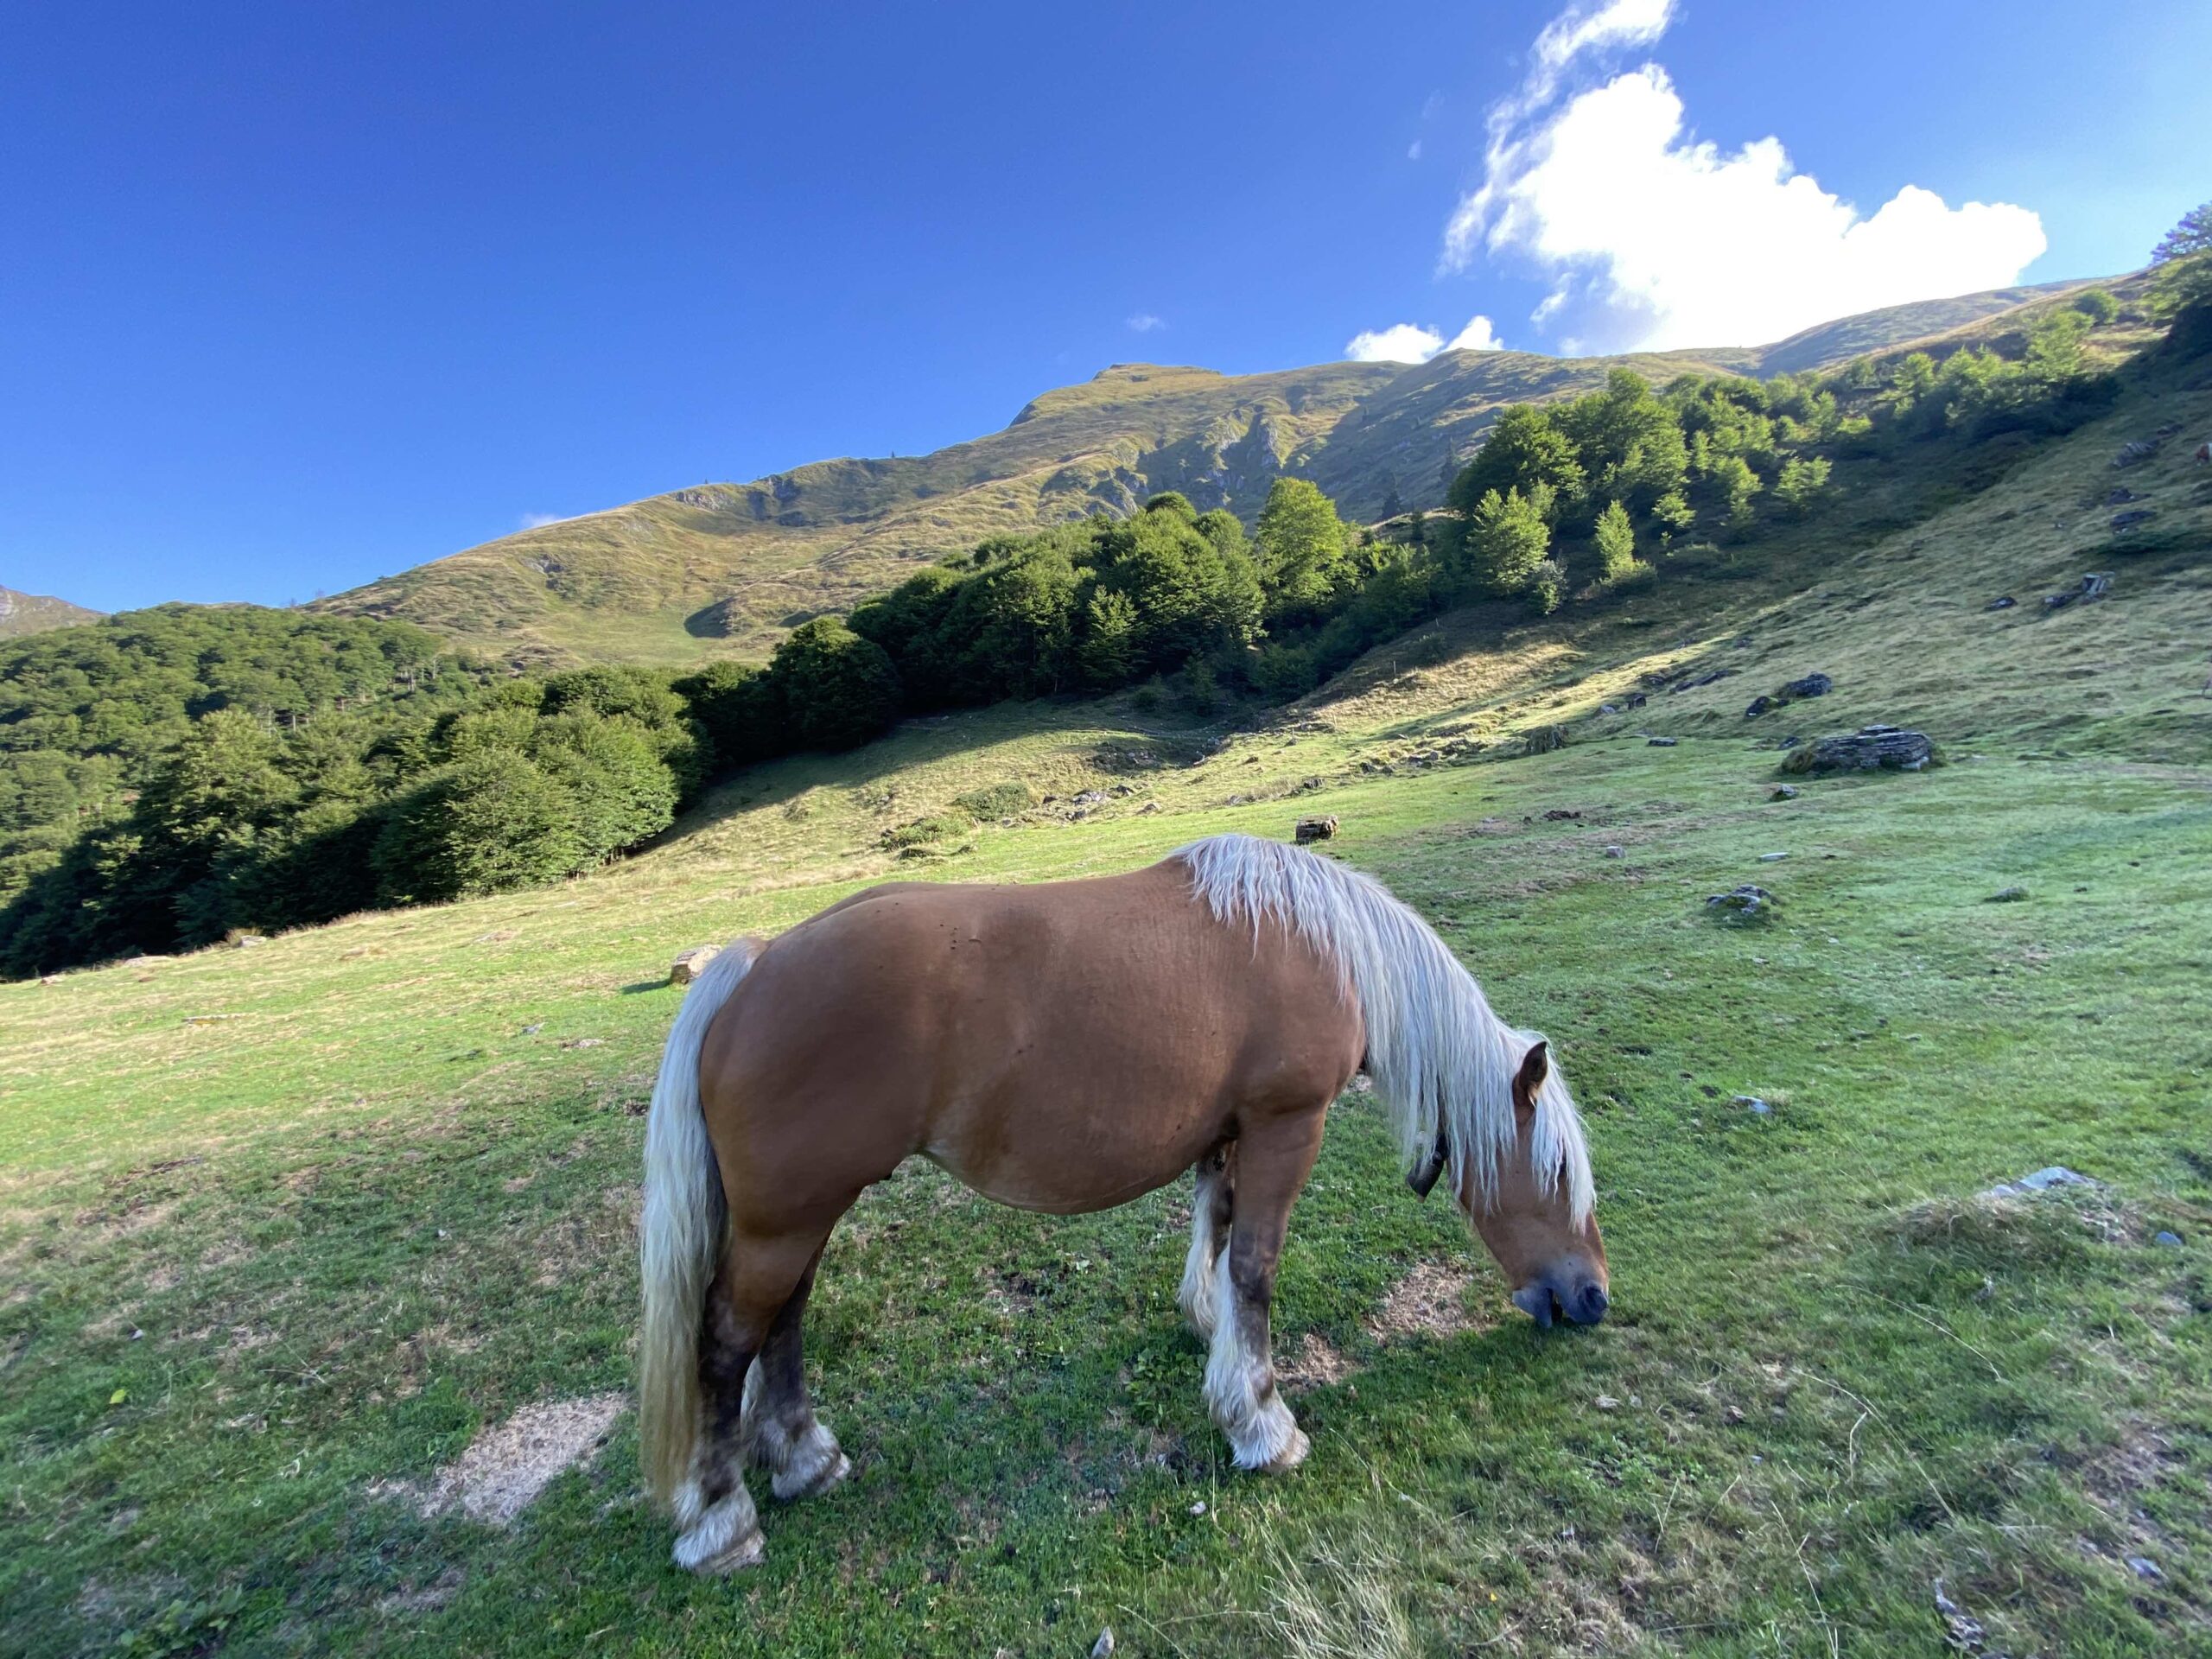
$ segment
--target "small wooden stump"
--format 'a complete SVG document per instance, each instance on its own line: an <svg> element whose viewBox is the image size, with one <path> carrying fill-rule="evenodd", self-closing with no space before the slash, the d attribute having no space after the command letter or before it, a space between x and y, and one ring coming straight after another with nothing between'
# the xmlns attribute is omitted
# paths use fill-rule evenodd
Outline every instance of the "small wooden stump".
<svg viewBox="0 0 2212 1659"><path fill-rule="evenodd" d="M709 944L682 952L673 959L668 983L678 986L689 985L703 971L707 965L721 954L721 946Z"/></svg>
<svg viewBox="0 0 2212 1659"><path fill-rule="evenodd" d="M1295 827L1295 841L1301 845L1332 838L1338 834L1338 820L1333 815L1302 818L1297 821Z"/></svg>

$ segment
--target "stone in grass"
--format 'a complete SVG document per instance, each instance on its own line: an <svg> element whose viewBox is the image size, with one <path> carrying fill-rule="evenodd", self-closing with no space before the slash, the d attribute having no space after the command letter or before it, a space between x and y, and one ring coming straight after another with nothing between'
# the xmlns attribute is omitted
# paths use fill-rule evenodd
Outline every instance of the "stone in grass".
<svg viewBox="0 0 2212 1659"><path fill-rule="evenodd" d="M2149 1581L2163 1580L2163 1572L2155 1561L2149 1558L2139 1555L2129 1555L2125 1558L2126 1564L2139 1579Z"/></svg>
<svg viewBox="0 0 2212 1659"><path fill-rule="evenodd" d="M1773 1109L1770 1103L1760 1097L1746 1095L1737 1095L1732 1097L1732 1103L1743 1108L1753 1116L1765 1116L1771 1115Z"/></svg>
<svg viewBox="0 0 2212 1659"><path fill-rule="evenodd" d="M1669 747L1676 746L1678 740L1670 736L1654 736L1648 740L1648 747Z"/></svg>
<svg viewBox="0 0 2212 1659"><path fill-rule="evenodd" d="M1090 1659L1108 1659L1116 1652L1116 1643L1115 1635L1110 1627L1103 1628L1090 1651Z"/></svg>
<svg viewBox="0 0 2212 1659"><path fill-rule="evenodd" d="M710 944L694 948L679 954L672 962L668 982L672 985L688 985L696 979L709 963L721 954L721 947Z"/></svg>
<svg viewBox="0 0 2212 1659"><path fill-rule="evenodd" d="M1755 885L1744 884L1726 893L1710 895L1705 902L1708 911L1724 923L1740 925L1764 922L1770 919L1778 903L1769 891Z"/></svg>
<svg viewBox="0 0 2212 1659"><path fill-rule="evenodd" d="M2025 901L2030 896L2026 887L2016 885L2005 887L1989 895L1984 901L1991 903L2008 903Z"/></svg>
<svg viewBox="0 0 2212 1659"><path fill-rule="evenodd" d="M1777 801L1784 801L1797 798L1800 791L1795 786L1785 785L1777 786L1771 792L1770 799Z"/></svg>
<svg viewBox="0 0 2212 1659"><path fill-rule="evenodd" d="M1816 671L1786 683L1783 689L1784 696L1798 698L1810 698L1826 695L1833 690L1833 679L1825 673Z"/></svg>
<svg viewBox="0 0 2212 1659"><path fill-rule="evenodd" d="M2063 1166L2050 1166L2034 1171L2014 1182L2000 1184L1986 1191L1986 1197L2016 1197L2049 1191L2060 1186L2096 1186L2100 1184L2089 1178Z"/></svg>
<svg viewBox="0 0 2212 1659"><path fill-rule="evenodd" d="M1922 770L1934 757L1934 744L1924 734L1882 724L1867 725L1853 734L1819 738L1810 746L1793 752L1783 761L1783 770L1793 772L1822 771Z"/></svg>
<svg viewBox="0 0 2212 1659"><path fill-rule="evenodd" d="M1296 842L1302 845L1334 837L1338 832L1338 819L1332 815L1300 818L1294 826Z"/></svg>
<svg viewBox="0 0 2212 1659"><path fill-rule="evenodd" d="M2165 1248L2179 1248L2183 1243L2182 1238L2177 1234L2170 1230L2161 1230L2154 1235L2152 1242L2156 1245Z"/></svg>

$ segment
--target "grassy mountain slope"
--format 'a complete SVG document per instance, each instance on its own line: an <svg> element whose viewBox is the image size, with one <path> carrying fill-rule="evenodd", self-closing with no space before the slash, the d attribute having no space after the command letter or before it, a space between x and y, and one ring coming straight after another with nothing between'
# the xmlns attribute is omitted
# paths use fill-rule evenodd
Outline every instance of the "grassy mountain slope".
<svg viewBox="0 0 2212 1659"><path fill-rule="evenodd" d="M1319 481L1353 518L1376 519L1394 491L1408 506L1439 504L1448 470L1465 460L1501 405L1581 392L1624 364L1661 383L1685 372L1764 373L1815 366L2004 314L2044 290L2011 289L1869 314L1799 335L1777 346L1564 359L1523 353L1447 353L1423 365L1344 363L1237 378L1193 368L1128 364L1033 399L1004 430L920 457L822 461L745 484L704 485L509 536L321 602L339 612L398 617L512 657L684 663L713 654L763 655L791 625L893 586L910 568L999 532L1022 531L1099 512L1127 512L1158 490L1181 489L1199 506L1255 514L1274 478L1287 473Z"/></svg>
<svg viewBox="0 0 2212 1659"><path fill-rule="evenodd" d="M0 639L16 638L99 620L102 613L57 598L29 594L0 585Z"/></svg>
<svg viewBox="0 0 2212 1659"><path fill-rule="evenodd" d="M2107 416L2025 457L1993 488L1887 530L1878 490L1720 562L1548 618L1468 610L1393 644L1262 730L1171 723L1126 700L1021 704L914 721L852 755L787 759L735 779L653 852L565 887L352 920L273 941L0 987L0 1647L29 1654L224 1651L1079 1654L1109 1624L1134 1655L1937 1652L1950 1632L1933 1586L2005 1653L2204 1652L2212 1623L2212 1169L2202 1147L2212 918L2212 492L2175 433L2212 429L2203 360L2132 385ZM662 983L677 950L792 921L887 875L1030 881L1127 868L1223 829L1281 836L1305 811L1340 817L1339 855L1382 877L1444 933L1510 1018L1548 1031L1590 1120L1616 1309L1598 1330L1537 1334L1445 1205L1409 1199L1370 1103L1342 1105L1286 1247L1274 1343L1314 1458L1285 1481L1236 1476L1198 1398L1204 1355L1173 1313L1186 1188L1073 1221L998 1210L918 1166L868 1194L828 1247L807 1335L817 1400L857 1465L832 1498L765 1512L768 1562L735 1582L671 1573L665 1525L639 1505L631 1417L508 1528L435 1510L436 1472L522 1407L626 1389L642 1105L677 995ZM1922 774L1779 781L1777 741L1875 720L1927 729L1948 763ZM895 857L883 833L1014 779L1050 800ZM1755 880L1780 901L1758 931L1714 925L1703 897ZM2113 537L2113 454L2169 434L2125 479L2147 528ZM2056 1162L2101 1184L2019 1199L1986 1189ZM1747 720L1751 696L1817 669L1833 694ZM2087 570L2113 575L2109 598L2046 611ZM1529 731L1557 725L1567 747L1524 754Z"/></svg>

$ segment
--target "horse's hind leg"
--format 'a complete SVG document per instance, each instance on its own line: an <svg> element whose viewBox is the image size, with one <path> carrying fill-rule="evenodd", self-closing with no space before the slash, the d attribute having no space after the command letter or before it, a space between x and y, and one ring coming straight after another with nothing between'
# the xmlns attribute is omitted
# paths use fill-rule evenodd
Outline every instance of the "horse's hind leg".
<svg viewBox="0 0 2212 1659"><path fill-rule="evenodd" d="M1224 1142L1194 1165L1195 1189L1192 1203L1191 1242L1178 1294L1179 1304L1192 1330L1202 1338L1211 1338L1217 1324L1216 1262L1229 1237L1232 1217L1235 1142Z"/></svg>
<svg viewBox="0 0 2212 1659"><path fill-rule="evenodd" d="M805 1309L820 1261L819 1250L773 1322L747 1380L741 1438L747 1464L771 1471L774 1497L786 1501L825 1492L842 1481L851 1471L834 1434L814 1415L804 1378L802 1331Z"/></svg>
<svg viewBox="0 0 2212 1659"><path fill-rule="evenodd" d="M699 1573L724 1573L753 1564L764 1553L756 1512L744 1481L741 1450L745 1383L779 1314L819 1251L822 1237L745 1238L733 1234L707 1300L700 1353L702 1419L690 1473L677 1494L675 1514L680 1533L673 1554L677 1565Z"/></svg>
<svg viewBox="0 0 2212 1659"><path fill-rule="evenodd" d="M1319 1152L1323 1115L1319 1109L1308 1116L1279 1120L1249 1131L1239 1145L1230 1235L1215 1268L1216 1319L1205 1380L1205 1396L1213 1416L1231 1442L1237 1467L1275 1472L1287 1471L1303 1460L1311 1446L1277 1390L1272 1363L1270 1318L1274 1286L1290 1211Z"/></svg>

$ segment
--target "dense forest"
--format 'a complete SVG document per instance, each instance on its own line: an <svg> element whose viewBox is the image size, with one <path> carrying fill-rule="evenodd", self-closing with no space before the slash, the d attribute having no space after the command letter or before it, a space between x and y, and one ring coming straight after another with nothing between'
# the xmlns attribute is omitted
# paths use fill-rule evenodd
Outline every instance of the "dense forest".
<svg viewBox="0 0 2212 1659"><path fill-rule="evenodd" d="M1838 372L1761 380L1688 377L1657 389L1625 370L1581 397L1503 410L1438 512L1355 528L1310 481L1279 478L1252 525L1165 493L1126 519L1100 515L1026 537L994 538L927 569L843 618L817 617L793 631L763 667L723 664L688 675L601 667L533 676L454 653L407 625L238 607L162 607L0 646L0 970L17 974L315 923L370 906L430 902L547 881L593 867L656 836L715 777L787 752L862 744L906 713L1118 688L1210 715L1225 702L1275 704L1305 694L1370 647L1453 605L1501 599L1540 613L1652 582L1818 511L1904 454L1933 461L2001 435L2059 433L2094 416L2118 390L2090 338L2120 315L2113 296L2092 288L2052 306L2002 344L1857 360ZM2212 345L2212 254L2181 256L2154 293L2181 350Z"/></svg>

